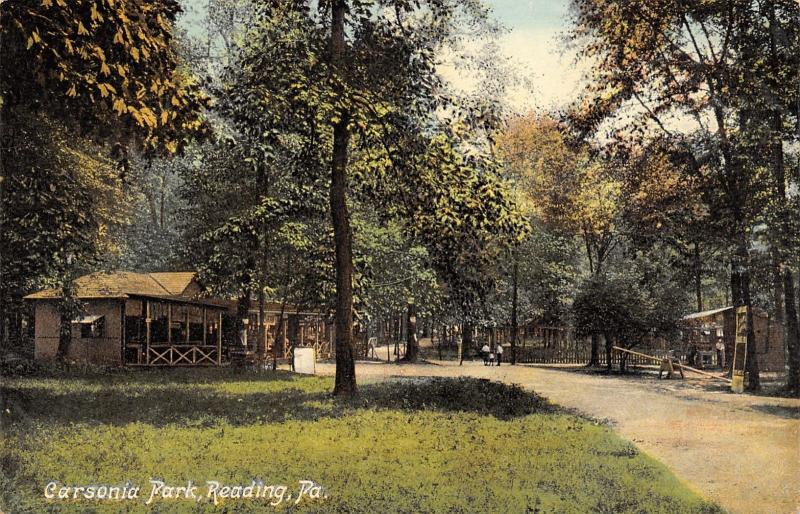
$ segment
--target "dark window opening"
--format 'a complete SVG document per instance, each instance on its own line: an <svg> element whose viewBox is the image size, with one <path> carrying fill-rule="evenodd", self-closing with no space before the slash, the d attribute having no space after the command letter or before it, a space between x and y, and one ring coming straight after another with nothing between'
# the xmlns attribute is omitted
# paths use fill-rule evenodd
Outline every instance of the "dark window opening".
<svg viewBox="0 0 800 514"><path fill-rule="evenodd" d="M84 322L80 323L81 338L99 338L104 336L104 319L102 317L92 322Z"/></svg>

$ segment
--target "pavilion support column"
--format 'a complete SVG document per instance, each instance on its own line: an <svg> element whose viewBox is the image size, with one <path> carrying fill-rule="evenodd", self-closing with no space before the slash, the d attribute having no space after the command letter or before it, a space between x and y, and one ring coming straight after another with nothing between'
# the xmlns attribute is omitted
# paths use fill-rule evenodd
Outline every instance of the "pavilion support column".
<svg viewBox="0 0 800 514"><path fill-rule="evenodd" d="M202 340L202 344L205 346L207 343L207 311L206 307L202 307L202 323L203 327Z"/></svg>
<svg viewBox="0 0 800 514"><path fill-rule="evenodd" d="M217 364L218 366L222 364L222 311L218 315L218 319L217 342Z"/></svg>
<svg viewBox="0 0 800 514"><path fill-rule="evenodd" d="M319 350L320 344L319 333L319 319L315 317L314 324L314 345L318 352Z"/></svg>
<svg viewBox="0 0 800 514"><path fill-rule="evenodd" d="M172 304L168 302L167 317L167 340L168 344L171 344L172 342L171 330L172 326Z"/></svg>
<svg viewBox="0 0 800 514"><path fill-rule="evenodd" d="M146 326L146 336L145 359L145 363L148 364L150 363L150 355L151 333L151 325L152 321L151 314L151 306L149 301L146 301L145 304L146 316L145 320Z"/></svg>
<svg viewBox="0 0 800 514"><path fill-rule="evenodd" d="M190 328L189 321L190 323L189 314L189 308L187 305L186 309L185 318L185 341L188 345L190 338L190 334L189 326Z"/></svg>

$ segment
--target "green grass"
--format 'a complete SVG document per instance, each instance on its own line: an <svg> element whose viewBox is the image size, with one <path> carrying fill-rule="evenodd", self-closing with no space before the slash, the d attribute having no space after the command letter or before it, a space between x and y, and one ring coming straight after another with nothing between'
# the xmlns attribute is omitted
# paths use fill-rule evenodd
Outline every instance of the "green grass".
<svg viewBox="0 0 800 514"><path fill-rule="evenodd" d="M4 379L0 491L3 512L259 512L282 511L321 512L619 512L645 513L722 512L680 483L666 468L615 435L611 429L557 409L538 396L513 387L472 379L442 379L361 385L361 397L347 402L330 398L331 379L229 369L128 370L107 374L20 377ZM327 499L287 501L273 508L267 500L228 499L219 504L170 499L145 506L152 477L180 486L190 480L200 484L198 494L206 494L205 480L247 485L253 480L284 485L296 497L299 480L310 479L326 488ZM142 487L137 501L45 500L44 485L51 480L68 485L133 483Z"/></svg>

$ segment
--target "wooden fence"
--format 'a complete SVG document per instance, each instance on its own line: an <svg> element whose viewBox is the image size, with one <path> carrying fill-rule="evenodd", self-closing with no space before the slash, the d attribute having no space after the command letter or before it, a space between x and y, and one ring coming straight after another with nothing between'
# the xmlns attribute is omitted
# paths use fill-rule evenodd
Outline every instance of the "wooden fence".
<svg viewBox="0 0 800 514"><path fill-rule="evenodd" d="M579 365L588 363L591 355L591 343L579 341L567 345L546 347L536 346L517 347L517 362L522 363L553 364L572 364ZM657 362L635 355L627 355L627 366L658 364ZM667 354L666 350L660 349L637 348L636 351L661 358ZM607 366L605 348L602 343L598 349L599 365ZM611 362L612 366L618 366L622 356L621 352L612 351ZM510 359L511 351L507 348L505 354L505 359Z"/></svg>

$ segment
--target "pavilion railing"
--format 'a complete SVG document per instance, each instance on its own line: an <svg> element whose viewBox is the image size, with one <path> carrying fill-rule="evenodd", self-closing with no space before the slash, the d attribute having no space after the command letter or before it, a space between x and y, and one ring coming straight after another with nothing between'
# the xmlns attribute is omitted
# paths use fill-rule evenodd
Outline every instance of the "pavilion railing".
<svg viewBox="0 0 800 514"><path fill-rule="evenodd" d="M147 350L146 358L143 364L151 366L215 366L221 364L222 359L217 345L187 344L151 344Z"/></svg>

